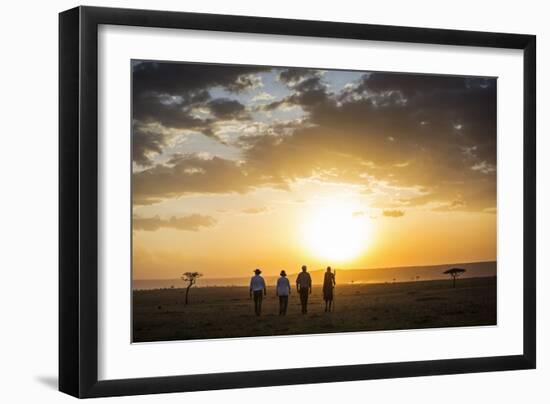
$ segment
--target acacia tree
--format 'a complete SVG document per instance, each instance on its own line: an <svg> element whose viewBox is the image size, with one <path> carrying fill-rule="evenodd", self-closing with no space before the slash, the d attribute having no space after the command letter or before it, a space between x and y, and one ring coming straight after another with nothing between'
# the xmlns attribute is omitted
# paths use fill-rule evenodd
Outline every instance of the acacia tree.
<svg viewBox="0 0 550 404"><path fill-rule="evenodd" d="M185 272L181 277L182 281L187 282L188 284L186 288L185 303L186 306L188 303L188 295L191 287L196 283L198 278L202 277L202 274L198 272Z"/></svg>
<svg viewBox="0 0 550 404"><path fill-rule="evenodd" d="M466 270L461 268L452 268L442 272L445 274L447 274L451 276L453 280L453 288L455 288L456 278L460 276L462 273L466 272Z"/></svg>

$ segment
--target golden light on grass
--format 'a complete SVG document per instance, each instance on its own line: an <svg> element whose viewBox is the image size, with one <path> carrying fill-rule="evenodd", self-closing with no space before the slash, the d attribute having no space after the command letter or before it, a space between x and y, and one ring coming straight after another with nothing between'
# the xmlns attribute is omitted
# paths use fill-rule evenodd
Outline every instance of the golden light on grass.
<svg viewBox="0 0 550 404"><path fill-rule="evenodd" d="M371 235L371 228L369 219L359 210L356 203L336 199L325 201L312 209L306 217L303 228L304 247L317 259L325 259L333 263L350 261L356 258L368 248Z"/></svg>

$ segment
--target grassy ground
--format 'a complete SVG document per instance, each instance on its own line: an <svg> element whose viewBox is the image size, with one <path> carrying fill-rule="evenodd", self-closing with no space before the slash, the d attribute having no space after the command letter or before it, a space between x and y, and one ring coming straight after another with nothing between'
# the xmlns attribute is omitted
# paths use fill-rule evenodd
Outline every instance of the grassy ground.
<svg viewBox="0 0 550 404"><path fill-rule="evenodd" d="M389 284L337 285L335 292L335 311L325 314L321 286L314 286L307 315L300 314L299 297L294 291L290 298L287 317L278 317L278 303L273 287L264 299L262 317L255 317L253 309L253 303L248 294L248 289L243 287L221 287L193 288L190 293L190 305L184 305L185 289L170 289L133 291L134 341L138 342L214 338L219 338L360 331L409 329L489 325L496 325L496 277L459 279L454 289L450 280L424 281Z"/></svg>

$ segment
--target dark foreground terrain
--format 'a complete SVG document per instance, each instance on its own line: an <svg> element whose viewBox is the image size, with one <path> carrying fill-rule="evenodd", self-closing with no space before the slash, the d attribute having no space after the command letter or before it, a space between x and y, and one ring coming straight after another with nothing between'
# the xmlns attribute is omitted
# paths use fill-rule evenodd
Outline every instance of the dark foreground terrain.
<svg viewBox="0 0 550 404"><path fill-rule="evenodd" d="M274 288L268 288L268 295L264 299L262 317L255 317L247 287L215 287L193 288L190 293L190 304L184 305L185 289L166 289L133 291L134 342L241 337L363 331L492 325L496 325L496 277L459 279L454 289L450 280L421 281L401 283L338 285L335 290L335 310L331 313L325 313L321 287L314 285L307 316L300 313L299 297L294 290L290 297L287 317L278 317L278 303Z"/></svg>

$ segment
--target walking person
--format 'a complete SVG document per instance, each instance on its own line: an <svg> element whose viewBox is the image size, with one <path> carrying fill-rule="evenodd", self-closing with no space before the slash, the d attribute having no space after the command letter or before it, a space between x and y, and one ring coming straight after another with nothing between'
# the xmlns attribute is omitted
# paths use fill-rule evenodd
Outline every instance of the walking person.
<svg viewBox="0 0 550 404"><path fill-rule="evenodd" d="M325 303L325 312L332 312L333 302L335 282L335 274L331 270L330 265L326 270L324 277L323 286L323 296Z"/></svg>
<svg viewBox="0 0 550 404"><path fill-rule="evenodd" d="M307 310L308 298L312 291L312 283L310 274L307 271L307 266L303 264L302 268L302 272L298 276L296 282L298 292L300 296L300 300L302 309L302 314L306 314Z"/></svg>
<svg viewBox="0 0 550 404"><path fill-rule="evenodd" d="M279 298L279 315L286 315L287 311L288 303L289 296L291 292L290 283L287 277L285 270L280 271L280 277L277 281L276 294Z"/></svg>
<svg viewBox="0 0 550 404"><path fill-rule="evenodd" d="M261 315L262 302L263 298L267 293L266 285L264 279L261 275L261 269L255 269L254 271L255 275L251 278L250 285L250 296L254 301L254 306L256 317Z"/></svg>

